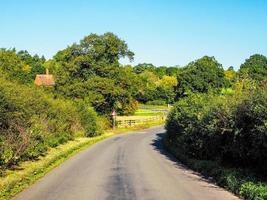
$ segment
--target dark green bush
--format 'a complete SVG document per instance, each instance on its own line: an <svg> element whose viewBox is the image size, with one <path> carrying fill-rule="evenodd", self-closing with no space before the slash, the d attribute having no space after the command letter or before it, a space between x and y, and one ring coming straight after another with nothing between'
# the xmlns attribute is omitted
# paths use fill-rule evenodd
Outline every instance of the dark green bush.
<svg viewBox="0 0 267 200"><path fill-rule="evenodd" d="M166 125L169 139L180 148L181 151L185 152L188 156L199 159L218 160L224 163L255 169L266 175L267 163L267 91L265 87L260 87L254 90L227 96L218 96L198 94L193 94L177 102L168 117Z"/></svg>
<svg viewBox="0 0 267 200"><path fill-rule="evenodd" d="M197 171L215 177L217 182L233 192L239 193L247 199L266 199L266 185L261 185L257 184L256 177L261 177L265 180L267 173L267 89L265 83L257 85L249 83L242 85L241 90L235 88L234 93L225 95L201 94L192 94L187 97L180 100L174 106L168 117L166 125L167 133L167 147L171 146L172 152L182 158ZM225 166L234 168L240 168L243 170L253 172L254 175L250 176L248 180L240 175L239 170L234 170L226 171L210 164L210 162L218 163L218 166ZM201 160L205 160L204 162L190 163L187 158ZM252 186L246 182L253 182ZM253 181L251 177L255 177Z"/></svg>

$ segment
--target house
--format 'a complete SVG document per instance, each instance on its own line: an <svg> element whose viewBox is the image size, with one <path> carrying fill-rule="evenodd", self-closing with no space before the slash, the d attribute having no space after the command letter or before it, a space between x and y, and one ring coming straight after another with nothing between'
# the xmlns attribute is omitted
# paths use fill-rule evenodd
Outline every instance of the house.
<svg viewBox="0 0 267 200"><path fill-rule="evenodd" d="M35 85L40 86L54 86L55 84L54 78L53 75L49 74L49 71L50 70L46 69L46 74L42 74L36 75L35 82L34 80Z"/></svg>

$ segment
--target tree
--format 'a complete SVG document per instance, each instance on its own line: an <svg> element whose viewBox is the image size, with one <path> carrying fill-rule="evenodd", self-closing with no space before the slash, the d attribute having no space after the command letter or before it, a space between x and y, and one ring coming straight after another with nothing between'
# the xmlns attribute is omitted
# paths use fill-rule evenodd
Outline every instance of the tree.
<svg viewBox="0 0 267 200"><path fill-rule="evenodd" d="M147 101L151 101L156 99L157 97L157 92L156 90L157 86L156 84L159 79L156 74L150 71L149 71L146 70L139 74L139 79L140 79L142 84L141 89L140 95L138 97L137 95L137 100L143 103L146 103Z"/></svg>
<svg viewBox="0 0 267 200"><path fill-rule="evenodd" d="M128 113L133 112L136 107L131 105L135 104L134 99L135 96L138 92L138 80L131 67L124 67L120 65L119 60L121 58L128 58L131 62L133 59L134 53L128 49L127 44L122 40L112 33L106 33L102 35L91 34L83 39L77 44L74 44L67 48L59 52L55 55L53 60L49 61L46 65L50 68L55 75L57 85L55 88L56 93L68 98L85 100L93 105L96 110L102 114L106 114L115 109L120 113L128 114Z"/></svg>
<svg viewBox="0 0 267 200"><path fill-rule="evenodd" d="M103 114L109 114L114 110L115 110L120 114L130 114L134 112L136 108L137 105L135 99L130 95L132 94L115 83L117 82L116 81L112 79L99 77L95 77L90 79L91 80L86 81L86 89L87 93L86 98L85 100L91 104L96 110L97 111Z"/></svg>
<svg viewBox="0 0 267 200"><path fill-rule="evenodd" d="M145 71L155 72L156 68L153 64L149 63L141 63L143 64L139 64L134 67L134 72L138 74L139 74Z"/></svg>
<svg viewBox="0 0 267 200"><path fill-rule="evenodd" d="M45 60L44 56L40 57L37 54L33 56L28 53L29 52L25 50L17 52L17 55L21 60L31 67L31 71L30 73L31 79L31 83L33 79L34 80L36 75L39 74L43 74L45 73L45 69L44 64L46 60Z"/></svg>
<svg viewBox="0 0 267 200"><path fill-rule="evenodd" d="M27 83L31 80L30 79L31 66L22 61L17 55L15 50L9 50L1 49L0 52L0 69L1 75L2 75L9 79L15 80L22 83Z"/></svg>
<svg viewBox="0 0 267 200"><path fill-rule="evenodd" d="M158 93L158 98L165 101L165 103L174 103L175 93L175 86L177 85L177 81L176 77L172 76L169 76L165 75L158 81L158 85L157 89Z"/></svg>
<svg viewBox="0 0 267 200"><path fill-rule="evenodd" d="M26 51L22 51L16 52L16 50L15 49L9 50L4 49L0 49L0 71L2 75L9 79L15 80L18 82L26 84L32 84L36 75L40 73L44 73L45 69L44 66L45 58L43 57L39 57L38 55L32 56Z"/></svg>
<svg viewBox="0 0 267 200"><path fill-rule="evenodd" d="M166 70L166 75L171 76L176 76L180 73L181 69L182 68L174 67L168 67Z"/></svg>
<svg viewBox="0 0 267 200"><path fill-rule="evenodd" d="M240 67L240 74L242 75L247 74L253 79L261 81L262 80L266 80L267 78L267 57L263 55L257 54L253 54L255 55L250 56L250 58L245 61Z"/></svg>
<svg viewBox="0 0 267 200"><path fill-rule="evenodd" d="M212 57L205 56L195 61L188 64L177 77L178 82L177 89L177 97L179 97L186 96L188 92L196 92L205 93L209 91L211 89L218 89L224 87L228 87L229 83L230 82L226 80L224 76L224 71L222 65L213 57Z"/></svg>
<svg viewBox="0 0 267 200"><path fill-rule="evenodd" d="M234 82L236 78L236 74L237 74L233 67L229 67L228 70L224 71L225 77L225 78L231 82L232 84Z"/></svg>

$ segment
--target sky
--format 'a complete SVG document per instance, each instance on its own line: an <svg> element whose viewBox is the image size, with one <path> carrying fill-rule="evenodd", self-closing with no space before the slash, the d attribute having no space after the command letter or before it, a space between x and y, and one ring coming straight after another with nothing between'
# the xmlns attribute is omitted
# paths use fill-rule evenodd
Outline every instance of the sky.
<svg viewBox="0 0 267 200"><path fill-rule="evenodd" d="M102 34L106 32L113 32L126 42L128 46L135 54L135 60L132 65L140 63L152 63L157 66L172 66L177 65L182 66L205 55L214 56L226 68L233 65L236 70L250 55L257 53L267 55L267 0L0 0L0 48L15 48L19 50L27 50L32 54L44 55L48 60L58 51L63 49L75 42L79 42L83 37L92 33ZM129 60L122 60L122 64L128 64Z"/></svg>

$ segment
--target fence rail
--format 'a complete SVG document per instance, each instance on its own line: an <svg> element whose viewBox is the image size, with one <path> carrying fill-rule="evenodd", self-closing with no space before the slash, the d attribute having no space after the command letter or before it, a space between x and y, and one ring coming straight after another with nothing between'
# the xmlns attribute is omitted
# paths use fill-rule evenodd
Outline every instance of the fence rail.
<svg viewBox="0 0 267 200"><path fill-rule="evenodd" d="M117 116L116 119L116 126L119 127L130 127L138 125L146 124L147 123L156 121L157 122L162 121L162 122L166 120L166 116L164 115L160 116L160 115L156 116Z"/></svg>

